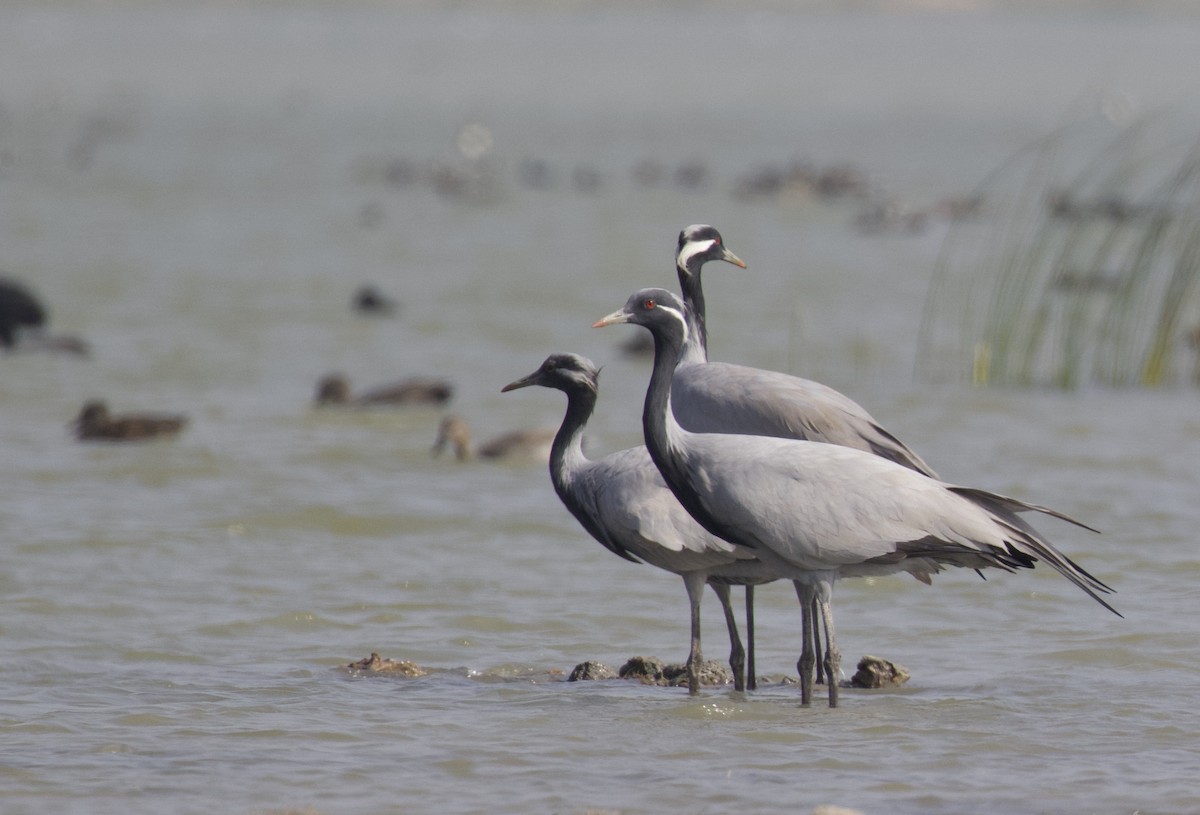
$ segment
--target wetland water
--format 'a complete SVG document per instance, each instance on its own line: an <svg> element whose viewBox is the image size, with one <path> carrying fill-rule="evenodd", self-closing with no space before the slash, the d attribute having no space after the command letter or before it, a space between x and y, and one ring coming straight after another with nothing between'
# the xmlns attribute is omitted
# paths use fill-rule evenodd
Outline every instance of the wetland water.
<svg viewBox="0 0 1200 815"><path fill-rule="evenodd" d="M582 6L569 11L361 4L261 4L6 4L0 21L0 268L33 284L51 306L54 326L90 340L91 360L28 353L0 357L0 524L3 533L0 806L6 813L249 812L293 808L337 815L394 812L805 812L828 802L874 812L1197 812L1197 614L1200 428L1196 391L1010 390L913 382L913 349L926 288L945 228L861 235L853 203L797 194L744 200L729 193L743 173L800 158L861 166L876 187L921 205L964 193L1013 151L1051 129L1093 93L1196 113L1197 19L1184 12L847 12ZM752 695L561 680L578 661L686 655L687 604L678 578L617 559L585 535L554 497L543 465L430 458L439 410L316 412L309 404L318 377L339 369L361 387L417 373L455 381L453 406L483 439L510 427L558 424L564 400L550 391L498 392L553 351L580 351L606 366L589 450L596 455L637 443L648 364L617 352L629 332L588 328L642 285L675 285L670 257L679 228L711 221L750 268L706 274L712 356L812 376L853 395L949 480L1048 504L1102 529L1098 536L1048 520L1038 528L1117 591L1118 620L1048 569L1015 575L941 574L931 588L905 578L840 583L835 604L846 665L873 653L908 666L913 679L899 691L846 691L841 709L799 709L795 687L771 685ZM114 407L189 412L192 426L175 442L135 446L79 446L65 427L87 397ZM794 672L800 620L790 585L759 589L759 671ZM486 172L452 195L406 173L439 161L461 166L466 150ZM346 307L356 286L370 280L403 300L396 320L363 320ZM374 652L432 668L421 678L352 677L337 668ZM637 185L630 170L645 160L707 169L700 186ZM711 595L705 605L706 656L726 654L723 625ZM529 158L545 160L544 186L520 181Z"/></svg>

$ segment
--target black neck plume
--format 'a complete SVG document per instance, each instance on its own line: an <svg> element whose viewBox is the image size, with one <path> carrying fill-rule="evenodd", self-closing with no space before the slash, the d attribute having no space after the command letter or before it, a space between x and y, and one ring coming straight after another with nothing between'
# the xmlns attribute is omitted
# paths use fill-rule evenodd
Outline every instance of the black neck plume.
<svg viewBox="0 0 1200 815"><path fill-rule="evenodd" d="M689 326L696 334L695 340L707 355L706 309L700 274L702 263L693 270L687 269L677 264L677 273L684 303L688 311Z"/></svg>

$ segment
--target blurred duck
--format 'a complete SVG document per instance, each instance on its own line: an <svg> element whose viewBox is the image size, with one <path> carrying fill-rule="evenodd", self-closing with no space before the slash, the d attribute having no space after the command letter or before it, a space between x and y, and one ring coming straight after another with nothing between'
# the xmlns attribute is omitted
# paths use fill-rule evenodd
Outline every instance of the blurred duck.
<svg viewBox="0 0 1200 815"><path fill-rule="evenodd" d="M376 287L368 284L361 287L356 292L352 302L352 307L357 313L368 316L392 316L397 313L399 306L397 302L385 294Z"/></svg>
<svg viewBox="0 0 1200 815"><path fill-rule="evenodd" d="M11 351L18 348L69 353L86 356L89 350L86 342L79 338L70 336L48 336L43 333L48 318L46 308L31 291L19 282L5 278L0 278L0 348Z"/></svg>
<svg viewBox="0 0 1200 815"><path fill-rule="evenodd" d="M510 431L491 439L476 449L472 449L470 428L466 421L455 415L448 415L440 423L437 437L431 451L434 456L439 456L446 446L451 446L458 461L465 461L475 457L491 459L510 458L527 458L533 460L548 460L556 428L541 428Z"/></svg>
<svg viewBox="0 0 1200 815"><path fill-rule="evenodd" d="M453 397L453 386L446 381L425 377L412 377L393 384L376 387L352 397L348 380L340 374L330 374L319 381L315 399L317 406L339 405L358 406L406 405L443 405Z"/></svg>
<svg viewBox="0 0 1200 815"><path fill-rule="evenodd" d="M110 415L107 404L101 400L91 400L84 405L74 424L76 435L79 440L133 441L176 436L186 425L189 419L180 415L158 414L142 414Z"/></svg>

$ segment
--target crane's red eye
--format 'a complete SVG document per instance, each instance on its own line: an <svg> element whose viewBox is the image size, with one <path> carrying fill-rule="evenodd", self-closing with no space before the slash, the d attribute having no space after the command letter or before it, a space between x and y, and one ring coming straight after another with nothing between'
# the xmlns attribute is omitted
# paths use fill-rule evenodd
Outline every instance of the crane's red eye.
<svg viewBox="0 0 1200 815"><path fill-rule="evenodd" d="M648 310L653 310L656 306L656 302L653 298L648 298L643 301L643 307Z"/></svg>

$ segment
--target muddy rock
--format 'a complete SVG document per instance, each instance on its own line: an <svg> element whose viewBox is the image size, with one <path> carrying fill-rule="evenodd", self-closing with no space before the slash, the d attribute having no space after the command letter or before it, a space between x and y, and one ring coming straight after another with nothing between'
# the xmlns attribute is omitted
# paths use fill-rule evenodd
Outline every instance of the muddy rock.
<svg viewBox="0 0 1200 815"><path fill-rule="evenodd" d="M579 681L602 680L617 678L619 674L605 664L594 661L587 661L577 664L566 679L571 682Z"/></svg>
<svg viewBox="0 0 1200 815"><path fill-rule="evenodd" d="M407 660L393 660L389 658L383 658L376 652L372 652L369 657L347 664L346 669L352 672L383 673L411 677L417 677L426 675L428 671L415 663Z"/></svg>
<svg viewBox="0 0 1200 815"><path fill-rule="evenodd" d="M732 672L728 665L718 661L710 660L702 663L699 674L700 686L730 685L733 681ZM663 673L666 684L673 686L681 686L686 687L688 683L687 664L673 664L664 666Z"/></svg>
<svg viewBox="0 0 1200 815"><path fill-rule="evenodd" d="M882 658L866 655L859 661L856 672L849 682L852 687L874 689L901 686L910 679L910 673L905 667Z"/></svg>
<svg viewBox="0 0 1200 815"><path fill-rule="evenodd" d="M644 657L636 656L629 659L619 670L619 676L624 679L638 680L646 684L665 684L663 671L665 666L662 660L656 657Z"/></svg>
<svg viewBox="0 0 1200 815"><path fill-rule="evenodd" d="M639 657L631 657L619 670L620 678L661 686L684 687L688 686L687 664L666 664L657 657ZM703 662L700 672L700 682L702 686L726 685L732 683L732 673L726 664L715 660Z"/></svg>

